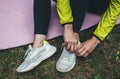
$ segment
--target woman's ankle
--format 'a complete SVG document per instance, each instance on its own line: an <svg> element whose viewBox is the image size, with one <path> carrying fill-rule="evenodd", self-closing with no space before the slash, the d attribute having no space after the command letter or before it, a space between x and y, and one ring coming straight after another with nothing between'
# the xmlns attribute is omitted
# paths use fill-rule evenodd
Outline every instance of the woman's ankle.
<svg viewBox="0 0 120 79"><path fill-rule="evenodd" d="M46 36L41 34L35 34L34 38L33 47L34 48L39 48L43 46L43 41L46 40Z"/></svg>

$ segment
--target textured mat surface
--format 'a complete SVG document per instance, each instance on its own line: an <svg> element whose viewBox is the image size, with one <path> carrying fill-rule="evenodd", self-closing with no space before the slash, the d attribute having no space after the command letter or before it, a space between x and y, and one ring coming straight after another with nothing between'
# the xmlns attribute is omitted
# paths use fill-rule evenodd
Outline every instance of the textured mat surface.
<svg viewBox="0 0 120 79"><path fill-rule="evenodd" d="M5 49L19 46L31 43L33 42L34 25L33 20L33 0L0 0L0 50L3 49ZM52 11L51 20L48 33L47 38L49 39L59 36L63 34L63 27L61 27L59 23L59 19L55 8L55 4L56 3L52 2ZM81 30L87 29L88 28L98 23L101 18L102 17L93 14L89 14L89 12L86 16L85 21L83 25ZM120 20L118 21L119 23L120 21Z"/></svg>

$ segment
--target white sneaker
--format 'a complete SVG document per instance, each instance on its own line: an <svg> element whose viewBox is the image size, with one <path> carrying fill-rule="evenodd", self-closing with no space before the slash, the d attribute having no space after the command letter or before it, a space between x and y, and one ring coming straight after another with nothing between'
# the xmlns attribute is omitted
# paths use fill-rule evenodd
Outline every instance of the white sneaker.
<svg viewBox="0 0 120 79"><path fill-rule="evenodd" d="M53 55L56 51L56 47L51 45L45 41L44 45L40 48L32 48L32 47L30 44L28 49L29 50L27 50L25 55L26 57L24 61L16 70L18 72L22 72L20 73L25 72L26 72L31 70L41 63L42 61L48 58Z"/></svg>
<svg viewBox="0 0 120 79"><path fill-rule="evenodd" d="M57 71L64 73L69 71L72 70L76 63L76 57L75 53L71 52L68 51L66 47L65 48L64 46L63 51L61 55L56 64L56 67ZM79 44L80 44L80 43L79 42Z"/></svg>

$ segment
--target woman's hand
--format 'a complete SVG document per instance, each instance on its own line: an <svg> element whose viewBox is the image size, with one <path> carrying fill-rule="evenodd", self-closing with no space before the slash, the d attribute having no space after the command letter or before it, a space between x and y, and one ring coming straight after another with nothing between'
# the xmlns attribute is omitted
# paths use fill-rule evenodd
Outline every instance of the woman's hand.
<svg viewBox="0 0 120 79"><path fill-rule="evenodd" d="M81 56L85 57L89 55L95 48L100 42L100 40L98 40L94 35L92 38L86 41L79 45L76 51L77 56Z"/></svg>
<svg viewBox="0 0 120 79"><path fill-rule="evenodd" d="M78 41L79 37L78 34L73 32L73 28L72 24L66 24L64 27L64 41L65 45L69 51L75 51L77 48Z"/></svg>

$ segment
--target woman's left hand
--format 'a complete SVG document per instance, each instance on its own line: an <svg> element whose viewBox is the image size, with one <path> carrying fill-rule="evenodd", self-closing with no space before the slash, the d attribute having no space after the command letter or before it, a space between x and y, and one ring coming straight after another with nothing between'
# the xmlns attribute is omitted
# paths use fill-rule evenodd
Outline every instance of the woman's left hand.
<svg viewBox="0 0 120 79"><path fill-rule="evenodd" d="M78 56L82 56L85 57L89 55L95 48L100 42L100 40L98 40L94 35L92 38L86 41L79 45L76 51L76 55Z"/></svg>

